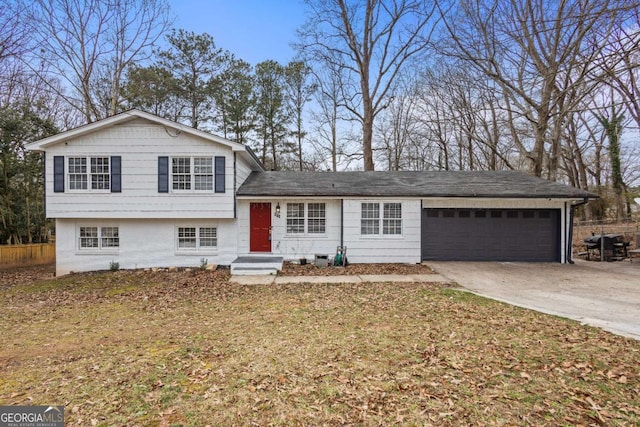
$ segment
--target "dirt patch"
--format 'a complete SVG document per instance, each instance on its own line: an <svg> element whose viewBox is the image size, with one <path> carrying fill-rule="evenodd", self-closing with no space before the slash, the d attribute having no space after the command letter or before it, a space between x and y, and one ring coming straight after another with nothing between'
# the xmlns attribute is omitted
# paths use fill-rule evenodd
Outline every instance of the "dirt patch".
<svg viewBox="0 0 640 427"><path fill-rule="evenodd" d="M324 276L347 275L370 275L393 274L433 274L433 272L428 266L420 264L394 264L396 263L380 264L373 263L367 264L350 264L345 267L318 267L314 264L310 264L302 265L289 262L284 262L282 271L278 275L285 276Z"/></svg>

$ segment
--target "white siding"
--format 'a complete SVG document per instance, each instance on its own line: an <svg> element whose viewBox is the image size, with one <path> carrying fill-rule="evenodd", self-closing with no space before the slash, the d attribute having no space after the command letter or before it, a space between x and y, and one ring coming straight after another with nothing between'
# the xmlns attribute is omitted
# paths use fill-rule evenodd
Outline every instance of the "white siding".
<svg viewBox="0 0 640 427"><path fill-rule="evenodd" d="M249 235L250 231L249 224L249 201L245 200L237 200L237 216L236 220L238 225L237 244L239 254L249 254Z"/></svg>
<svg viewBox="0 0 640 427"><path fill-rule="evenodd" d="M287 260L297 260L301 258L314 259L316 254L327 255L332 258L335 254L337 246L340 245L340 200L296 199L286 199L264 200L238 200L238 247L241 254L250 255L249 237L250 232L249 209L251 202L271 202L272 216L272 254L282 256ZM286 234L286 203L325 203L326 213L326 234ZM275 208L279 202L281 209L281 214L279 218L275 216Z"/></svg>
<svg viewBox="0 0 640 427"><path fill-rule="evenodd" d="M102 130L64 143L54 145L47 150L46 167L47 216L51 218L232 218L234 214L233 154L230 148L154 124L133 124L129 123ZM158 193L158 156L226 156L225 193L206 192L180 193ZM122 193L86 191L82 192L68 191L61 193L53 193L53 156L95 156L121 156L122 176ZM68 187L68 180L65 173L65 183ZM65 158L65 172L67 163Z"/></svg>
<svg viewBox="0 0 640 427"><path fill-rule="evenodd" d="M237 257L237 224L235 220L229 219L206 219L174 220L161 219L147 220L125 219L56 219L56 271L58 275L67 274L72 271L77 272L109 269L111 261L118 262L120 267L126 269L157 267L199 267L203 257L213 264L228 265ZM117 226L119 230L120 245L117 250L90 253L78 250L78 232L80 226ZM217 250L195 251L186 253L177 251L177 227L217 227Z"/></svg>
<svg viewBox="0 0 640 427"><path fill-rule="evenodd" d="M344 200L344 244L347 248L347 256L350 263L417 263L421 262L421 243L420 239L421 215L420 200L358 199ZM363 202L381 203L386 202L402 202L402 235L361 235L361 206Z"/></svg>
<svg viewBox="0 0 640 427"><path fill-rule="evenodd" d="M236 165L236 190L242 185L251 173L252 171L251 167L243 160L241 156L237 156Z"/></svg>

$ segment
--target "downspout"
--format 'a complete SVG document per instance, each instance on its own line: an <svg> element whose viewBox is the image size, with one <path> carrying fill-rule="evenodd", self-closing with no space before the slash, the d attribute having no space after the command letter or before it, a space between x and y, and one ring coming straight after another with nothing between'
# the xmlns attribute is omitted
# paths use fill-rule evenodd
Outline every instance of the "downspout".
<svg viewBox="0 0 640 427"><path fill-rule="evenodd" d="M424 262L423 261L423 257L422 259L424 252L423 247L425 243L424 241L423 230L424 212L423 199L420 199L420 252L420 263Z"/></svg>
<svg viewBox="0 0 640 427"><path fill-rule="evenodd" d="M340 199L340 246L344 247L344 218L343 220L344 214L344 208L343 203L344 205L344 199Z"/></svg>
<svg viewBox="0 0 640 427"><path fill-rule="evenodd" d="M233 184L234 192L233 190L234 204L234 219L237 219L237 168L236 159L237 153L233 152Z"/></svg>
<svg viewBox="0 0 640 427"><path fill-rule="evenodd" d="M566 255L567 263L574 264L572 257L572 253L571 246L572 248L573 230L574 220L575 208L584 205L588 202L588 198L585 197L583 201L579 203L570 205L569 231L568 240L566 248Z"/></svg>

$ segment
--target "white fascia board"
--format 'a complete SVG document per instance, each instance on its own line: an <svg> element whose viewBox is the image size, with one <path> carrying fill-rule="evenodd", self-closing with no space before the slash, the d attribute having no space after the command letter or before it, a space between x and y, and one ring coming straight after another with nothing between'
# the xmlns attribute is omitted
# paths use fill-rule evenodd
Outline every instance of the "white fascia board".
<svg viewBox="0 0 640 427"><path fill-rule="evenodd" d="M73 129L36 141L25 144L26 149L32 151L44 151L48 147L75 138L98 131L98 130L126 122L136 118L141 118L149 121L178 131L187 133L228 147L235 152L245 152L246 148L241 144L214 135L176 122L134 109Z"/></svg>

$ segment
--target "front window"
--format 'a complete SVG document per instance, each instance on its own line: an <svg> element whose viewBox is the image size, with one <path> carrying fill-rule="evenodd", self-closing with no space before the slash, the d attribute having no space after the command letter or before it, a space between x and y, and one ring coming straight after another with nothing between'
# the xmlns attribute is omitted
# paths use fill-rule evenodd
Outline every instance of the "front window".
<svg viewBox="0 0 640 427"><path fill-rule="evenodd" d="M178 249L194 249L197 247L196 228L194 227L180 227L178 230Z"/></svg>
<svg viewBox="0 0 640 427"><path fill-rule="evenodd" d="M91 180L91 190L108 190L110 187L109 158L108 157L98 157L90 159L91 166L90 170Z"/></svg>
<svg viewBox="0 0 640 427"><path fill-rule="evenodd" d="M101 247L106 248L115 248L119 247L119 227L101 227Z"/></svg>
<svg viewBox="0 0 640 427"><path fill-rule="evenodd" d="M402 204L397 202L391 203L375 203L367 202L361 204L361 235L402 235Z"/></svg>
<svg viewBox="0 0 640 427"><path fill-rule="evenodd" d="M172 158L172 184L174 190L191 190L191 177L190 158L186 157L187 158Z"/></svg>
<svg viewBox="0 0 640 427"><path fill-rule="evenodd" d="M217 247L217 229L214 227L201 227L199 230L199 247L204 248L213 248Z"/></svg>
<svg viewBox="0 0 640 427"><path fill-rule="evenodd" d="M361 235L374 235L379 234L380 214L379 203L362 203L361 208Z"/></svg>
<svg viewBox="0 0 640 427"><path fill-rule="evenodd" d="M86 158L75 158L69 158L68 163L68 172L69 190L87 190L87 169Z"/></svg>
<svg viewBox="0 0 640 427"><path fill-rule="evenodd" d="M326 209L324 203L308 203L308 234L324 234L326 230Z"/></svg>
<svg viewBox="0 0 640 427"><path fill-rule="evenodd" d="M209 191L213 190L213 167L211 158L194 158L194 176L195 190L202 190Z"/></svg>
<svg viewBox="0 0 640 427"><path fill-rule="evenodd" d="M178 250L203 250L208 249L208 250L217 248L217 227L179 227L177 234L177 244Z"/></svg>
<svg viewBox="0 0 640 427"><path fill-rule="evenodd" d="M68 160L68 174L69 190L110 190L110 166L109 157L70 157Z"/></svg>
<svg viewBox="0 0 640 427"><path fill-rule="evenodd" d="M81 226L79 229L79 249L84 250L98 250L119 248L119 227L107 226L109 227L89 226Z"/></svg>
<svg viewBox="0 0 640 427"><path fill-rule="evenodd" d="M287 234L300 234L304 233L304 225L305 221L304 208L304 203L287 203L287 228L286 230Z"/></svg>
<svg viewBox="0 0 640 427"><path fill-rule="evenodd" d="M99 247L98 227L80 227L80 238L79 245L81 249L90 249Z"/></svg>
<svg viewBox="0 0 640 427"><path fill-rule="evenodd" d="M289 234L318 234L324 234L326 231L326 207L325 203L287 203L287 212L286 233Z"/></svg>
<svg viewBox="0 0 640 427"><path fill-rule="evenodd" d="M171 175L172 181L172 189L180 191L182 190L209 191L213 191L213 185L214 181L213 174L213 162L212 157L174 157L172 160L172 171Z"/></svg>
<svg viewBox="0 0 640 427"><path fill-rule="evenodd" d="M383 224L383 234L388 235L397 235L402 234L402 212L401 203L384 203Z"/></svg>

